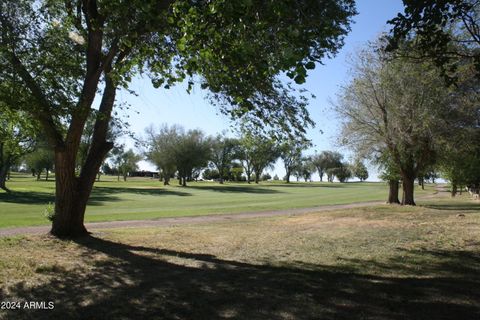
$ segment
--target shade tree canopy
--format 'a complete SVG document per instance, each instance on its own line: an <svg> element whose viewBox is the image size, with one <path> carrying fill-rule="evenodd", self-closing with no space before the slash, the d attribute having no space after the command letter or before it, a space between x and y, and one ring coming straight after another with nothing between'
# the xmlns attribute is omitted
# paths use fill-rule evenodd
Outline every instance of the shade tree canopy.
<svg viewBox="0 0 480 320"><path fill-rule="evenodd" d="M342 45L355 11L353 0L302 1L174 1L143 0L110 2L73 0L67 1L5 0L0 3L0 60L2 76L18 76L24 89L33 97L35 105L24 109L32 118L39 121L55 153L56 181L55 213L51 232L58 236L74 236L87 233L83 224L86 205L97 173L106 155L113 146L107 135L118 87L127 87L132 77L141 72L149 74L155 87L167 88L185 79L191 85L196 74L203 88L209 89L222 106L222 110L235 118L246 116L278 126L283 130L302 131L302 124L309 119L305 107L291 108L290 104L277 105L276 101L289 90L278 82L278 75L284 73L298 83L303 83L309 70L324 58L335 54ZM77 176L75 167L82 135L87 120L94 110L93 101L98 94L100 100L90 147L84 163Z"/></svg>
<svg viewBox="0 0 480 320"><path fill-rule="evenodd" d="M370 47L362 52L354 64L354 76L351 82L341 90L336 107L337 111L343 118L342 140L344 144L351 147L360 156L371 155L381 159L380 155L388 153L398 169L402 179L404 196L402 200L403 204L414 205L414 181L420 172L435 163L438 149L436 142L440 134L440 128L448 127L447 121L449 104L448 100L450 90L437 70L427 63L415 63L403 58L391 59L376 47Z"/></svg>
<svg viewBox="0 0 480 320"><path fill-rule="evenodd" d="M436 65L447 80L455 82L458 78L456 72L465 63L472 65L476 71L477 81L480 76L480 30L479 26L480 4L477 0L404 0L404 11L389 21L392 26L392 30L388 36L389 41L387 50L398 53L402 56L412 58L416 61L421 60L429 60ZM402 46L409 42L413 44L410 51L401 50Z"/></svg>

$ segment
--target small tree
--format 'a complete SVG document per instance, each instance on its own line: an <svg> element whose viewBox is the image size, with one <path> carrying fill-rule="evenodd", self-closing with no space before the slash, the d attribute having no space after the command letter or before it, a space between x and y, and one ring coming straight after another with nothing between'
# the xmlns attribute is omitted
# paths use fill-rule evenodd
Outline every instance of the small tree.
<svg viewBox="0 0 480 320"><path fill-rule="evenodd" d="M353 176L352 171L349 164L345 162L342 162L338 167L330 169L328 170L331 170L331 175L336 177L339 181L339 182L344 183L348 181Z"/></svg>
<svg viewBox="0 0 480 320"><path fill-rule="evenodd" d="M162 125L157 132L153 127L146 128L146 133L147 137L144 143L147 149L145 153L147 160L156 165L163 180L164 185L169 185L170 178L174 175L177 170L176 159L176 147L185 131L181 126L175 125L169 127L166 125Z"/></svg>
<svg viewBox="0 0 480 320"><path fill-rule="evenodd" d="M233 180L237 182L244 180L243 173L244 173L244 169L241 163L237 162L233 162L231 167L230 170L230 174Z"/></svg>
<svg viewBox="0 0 480 320"><path fill-rule="evenodd" d="M353 176L357 177L361 182L367 180L369 176L367 168L361 160L357 159L354 163L352 167L352 170Z"/></svg>
<svg viewBox="0 0 480 320"><path fill-rule="evenodd" d="M255 183L258 184L264 170L272 166L278 158L279 153L278 149L273 140L260 136L256 136L254 140L253 148L249 152L251 156L250 160L252 169L255 174Z"/></svg>
<svg viewBox="0 0 480 320"><path fill-rule="evenodd" d="M194 172L198 172L198 176L202 168L206 167L210 158L211 152L211 139L206 136L201 130L190 130L184 134L180 135L179 139L174 148L174 157L179 179L182 186L187 186L187 180L192 179Z"/></svg>
<svg viewBox="0 0 480 320"><path fill-rule="evenodd" d="M306 149L311 146L311 142L301 137L297 138L290 138L284 142L280 144L279 149L280 157L283 161L286 174L285 175L285 180L288 184L290 181L290 176L292 173L292 171L295 167L301 160L302 156L302 152Z"/></svg>
<svg viewBox="0 0 480 320"><path fill-rule="evenodd" d="M235 158L238 153L237 150L239 145L237 139L228 138L224 135L218 135L212 139L211 144L211 148L210 161L212 165L216 168L219 173L219 183L223 184L225 175L228 175L232 165L232 162Z"/></svg>
<svg viewBox="0 0 480 320"><path fill-rule="evenodd" d="M139 155L135 154L135 152L131 149L129 149L129 150L118 155L119 159L118 164L118 171L122 174L124 182L125 181L127 181L127 178L130 173L134 171L138 170L138 162L143 158Z"/></svg>
<svg viewBox="0 0 480 320"><path fill-rule="evenodd" d="M36 131L35 124L30 121L25 116L23 112L13 111L5 107L0 100L0 189L7 191L9 190L6 185L6 180L11 166L22 157L28 153L33 151L35 143L35 139Z"/></svg>
<svg viewBox="0 0 480 320"><path fill-rule="evenodd" d="M49 176L49 171L53 169L54 163L54 154L53 150L50 150L47 144L40 142L37 146L35 151L29 154L25 157L27 166L30 170L35 171L36 176L38 181L40 180L41 174L45 169L45 181L47 181Z"/></svg>
<svg viewBox="0 0 480 320"><path fill-rule="evenodd" d="M339 168L342 164L343 156L339 152L331 151L324 151L317 155L313 156L312 161L312 165L316 168L318 172L320 177L320 181L322 181L323 174L327 174L327 182L333 182L335 175L335 168Z"/></svg>
<svg viewBox="0 0 480 320"><path fill-rule="evenodd" d="M296 178L297 182L301 178L303 178L306 182L311 180L312 175L315 170L315 166L313 165L311 157L307 157L303 156L300 160L295 166L292 171L292 173Z"/></svg>

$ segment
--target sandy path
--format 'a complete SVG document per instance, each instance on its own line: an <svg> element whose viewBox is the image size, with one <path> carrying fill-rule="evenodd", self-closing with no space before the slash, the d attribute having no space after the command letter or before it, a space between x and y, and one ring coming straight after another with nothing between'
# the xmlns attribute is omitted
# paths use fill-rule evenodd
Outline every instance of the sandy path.
<svg viewBox="0 0 480 320"><path fill-rule="evenodd" d="M196 216L160 218L149 220L135 220L117 221L95 222L85 224L87 230L91 231L99 229L120 228L153 227L161 227L188 224L223 221L227 221L251 218L298 215L302 214L343 209L356 208L383 204L384 202L377 201L373 202L367 202L338 205L328 205L309 208L303 208L282 210L255 212L249 212L230 214L216 214ZM0 229L0 237L4 237L28 234L44 234L49 232L51 226L31 226L29 227L21 227Z"/></svg>

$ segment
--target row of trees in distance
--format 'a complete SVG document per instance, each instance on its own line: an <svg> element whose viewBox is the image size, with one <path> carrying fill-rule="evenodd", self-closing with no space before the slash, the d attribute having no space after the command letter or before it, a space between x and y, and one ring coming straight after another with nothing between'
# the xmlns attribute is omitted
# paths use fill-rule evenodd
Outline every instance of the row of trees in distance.
<svg viewBox="0 0 480 320"><path fill-rule="evenodd" d="M247 130L243 130L237 138L226 137L225 133L214 136L207 136L200 130L186 130L178 125L164 125L159 128L149 127L146 131L146 137L144 141L146 159L155 165L158 169L165 185L169 184L169 180L175 176L179 178L181 184L185 186L187 181L200 177L201 172L204 179L215 179L222 183L226 180L254 182L258 183L262 178L266 169L272 168L278 159L282 160L285 171L284 180L288 183L293 175L298 179L311 180L312 174L317 171L321 180L326 176L331 183L335 177L342 183L356 175L361 181L368 179L368 172L365 166L360 160L351 165L344 161L342 154L328 150L313 156L305 156L305 151L312 145L309 141L302 138L292 138L279 141L262 135L253 134Z"/></svg>

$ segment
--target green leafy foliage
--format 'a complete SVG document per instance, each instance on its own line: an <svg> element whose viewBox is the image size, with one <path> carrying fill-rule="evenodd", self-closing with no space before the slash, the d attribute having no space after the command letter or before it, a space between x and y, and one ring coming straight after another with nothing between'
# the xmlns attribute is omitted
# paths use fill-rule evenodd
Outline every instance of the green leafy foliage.
<svg viewBox="0 0 480 320"><path fill-rule="evenodd" d="M480 48L480 30L478 25L480 10L480 2L473 0L403 0L405 8L404 13L400 13L388 22L393 26L389 36L388 51L394 51L400 49L405 42L413 42L413 50L405 54L404 50L400 50L401 55L414 57L418 62L418 59L429 60L435 63L447 80L457 82L455 70L467 62L475 66L478 79L480 75L480 57L478 49Z"/></svg>

